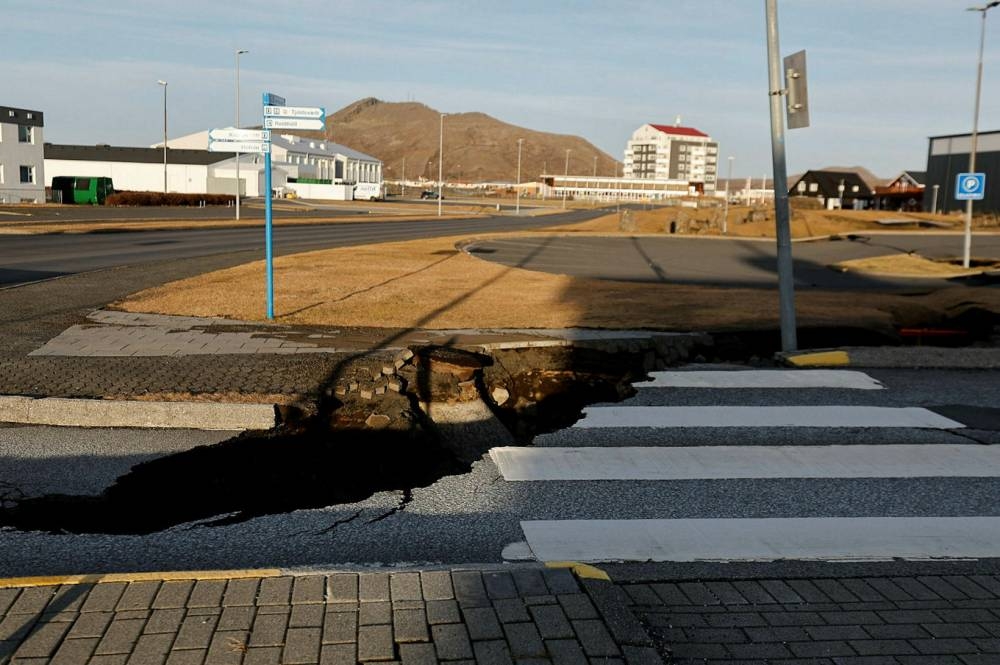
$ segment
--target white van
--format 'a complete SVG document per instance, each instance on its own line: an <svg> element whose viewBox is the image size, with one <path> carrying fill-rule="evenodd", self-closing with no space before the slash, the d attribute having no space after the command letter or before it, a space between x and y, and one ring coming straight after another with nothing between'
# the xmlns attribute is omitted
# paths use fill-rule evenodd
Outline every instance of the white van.
<svg viewBox="0 0 1000 665"><path fill-rule="evenodd" d="M361 200L376 201L384 199L385 189L383 183L359 183L354 186L353 195L354 200Z"/></svg>

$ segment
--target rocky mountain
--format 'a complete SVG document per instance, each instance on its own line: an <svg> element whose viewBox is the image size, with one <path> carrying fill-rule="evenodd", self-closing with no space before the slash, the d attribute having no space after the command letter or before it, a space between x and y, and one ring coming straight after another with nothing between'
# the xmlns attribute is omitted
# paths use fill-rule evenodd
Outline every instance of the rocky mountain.
<svg viewBox="0 0 1000 665"><path fill-rule="evenodd" d="M518 139L524 139L521 160L521 182L536 180L543 172L562 174L566 166L566 151L570 150L568 173L580 175L593 175L596 161L597 174L609 176L621 172L621 163L581 137L536 131L508 124L483 113L469 112L446 115L444 119L444 152L443 175L447 181L480 182L514 182L517 174ZM440 112L418 102L385 102L372 97L355 102L327 117L325 132L312 133L379 158L384 162L386 180L427 178L435 181L438 175Z"/></svg>

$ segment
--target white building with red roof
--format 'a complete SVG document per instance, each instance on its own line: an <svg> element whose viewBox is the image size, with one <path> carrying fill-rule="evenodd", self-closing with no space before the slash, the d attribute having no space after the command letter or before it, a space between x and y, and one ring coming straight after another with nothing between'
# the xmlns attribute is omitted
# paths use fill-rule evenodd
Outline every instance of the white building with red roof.
<svg viewBox="0 0 1000 665"><path fill-rule="evenodd" d="M693 191L714 194L717 180L718 144L708 135L694 128L681 126L679 117L676 125L645 124L636 130L628 142L624 155L624 177L662 181L688 181Z"/></svg>

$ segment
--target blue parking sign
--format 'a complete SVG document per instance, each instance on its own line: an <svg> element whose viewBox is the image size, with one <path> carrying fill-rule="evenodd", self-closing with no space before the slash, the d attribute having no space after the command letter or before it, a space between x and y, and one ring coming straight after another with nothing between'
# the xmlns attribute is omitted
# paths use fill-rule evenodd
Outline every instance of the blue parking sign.
<svg viewBox="0 0 1000 665"><path fill-rule="evenodd" d="M956 183L956 200L980 200L984 199L985 193L985 173L958 173Z"/></svg>

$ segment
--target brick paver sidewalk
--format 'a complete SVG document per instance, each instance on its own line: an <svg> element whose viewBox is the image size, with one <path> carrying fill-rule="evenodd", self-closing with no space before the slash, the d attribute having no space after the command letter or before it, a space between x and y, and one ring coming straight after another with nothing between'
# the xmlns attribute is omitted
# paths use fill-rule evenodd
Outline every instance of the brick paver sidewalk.
<svg viewBox="0 0 1000 665"><path fill-rule="evenodd" d="M613 583L578 579L568 570L532 567L507 570L455 570L287 575L217 579L175 579L0 588L0 663L71 665L89 664L218 665L400 663L417 665L440 663L591 665L657 665L662 662L639 624L625 608L614 605Z"/></svg>
<svg viewBox="0 0 1000 665"><path fill-rule="evenodd" d="M785 579L770 578L729 581L691 581L623 585L635 611L649 627L651 635L670 652L671 662L680 665L699 663L809 663L813 665L997 665L1000 661L1000 576L994 575L928 575Z"/></svg>

